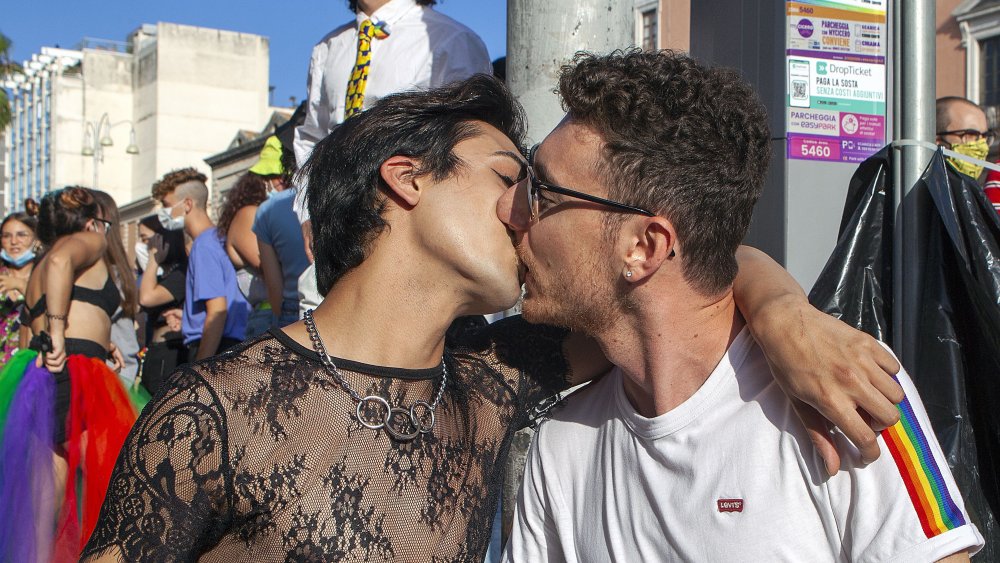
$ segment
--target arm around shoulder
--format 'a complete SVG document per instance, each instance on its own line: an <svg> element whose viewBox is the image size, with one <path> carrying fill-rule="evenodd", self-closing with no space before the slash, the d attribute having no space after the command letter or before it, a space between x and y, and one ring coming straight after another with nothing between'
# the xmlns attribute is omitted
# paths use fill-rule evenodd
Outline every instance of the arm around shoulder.
<svg viewBox="0 0 1000 563"><path fill-rule="evenodd" d="M522 375L520 394L523 409L530 409L540 402L575 385L592 380L608 372L612 366L595 340L577 333L572 333L563 328L529 323L519 315L501 320L485 328L489 335L498 359L505 366L519 370Z"/></svg>
<svg viewBox="0 0 1000 563"><path fill-rule="evenodd" d="M733 286L734 298L752 334L762 349L780 385L792 399L798 414L805 423L831 474L840 466L838 453L829 437L825 418L840 428L861 450L867 462L876 459L880 453L875 432L858 411L866 412L878 430L899 420L895 404L902 400L902 391L891 377L899 370L899 362L872 337L812 307L798 283L779 265L764 253L742 245L737 252L739 271Z"/></svg>

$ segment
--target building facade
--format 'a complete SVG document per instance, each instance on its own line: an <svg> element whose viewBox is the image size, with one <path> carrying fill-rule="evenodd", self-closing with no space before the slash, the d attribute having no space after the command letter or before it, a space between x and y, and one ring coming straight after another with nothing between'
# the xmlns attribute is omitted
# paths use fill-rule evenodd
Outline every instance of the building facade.
<svg viewBox="0 0 1000 563"><path fill-rule="evenodd" d="M7 149L6 192L4 201L8 210L22 209L25 197L39 198L45 192L68 185L95 187L109 192L122 207L148 196L152 182L172 169L193 166L211 173L203 158L226 148L238 129L258 130L271 114L268 104L269 47L267 38L255 35L167 23L141 25L123 42L86 40L76 50L44 48L25 63L25 74L8 83L12 101L12 123L5 135Z"/></svg>
<svg viewBox="0 0 1000 563"><path fill-rule="evenodd" d="M961 41L965 54L964 65L958 65L964 72L964 84L965 96L983 106L987 111L991 126L995 128L1000 124L998 113L1000 109L1000 1L977 1L965 0L951 11L951 23L957 24ZM939 61L938 65L939 69L944 61Z"/></svg>
<svg viewBox="0 0 1000 563"><path fill-rule="evenodd" d="M690 46L690 25L691 15L690 0L634 0L635 10L635 45L645 50L662 49L673 49L683 51L688 51Z"/></svg>

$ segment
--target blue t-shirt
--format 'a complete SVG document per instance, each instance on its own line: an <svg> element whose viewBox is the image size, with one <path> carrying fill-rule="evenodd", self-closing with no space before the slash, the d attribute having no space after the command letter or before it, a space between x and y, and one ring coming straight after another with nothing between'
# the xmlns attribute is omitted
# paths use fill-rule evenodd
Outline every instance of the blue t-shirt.
<svg viewBox="0 0 1000 563"><path fill-rule="evenodd" d="M298 278L309 265L305 250L301 226L293 210L293 203L295 196L295 189L286 189L273 195L258 207L252 229L259 241L271 245L275 251L282 269L283 279L283 298L286 309L297 310L298 296ZM280 308L272 304L275 310Z"/></svg>
<svg viewBox="0 0 1000 563"><path fill-rule="evenodd" d="M201 339L206 318L206 301L219 297L226 297L227 315L222 337L240 340L244 339L250 310L250 306L238 287L235 270L218 235L215 226L203 231L194 241L190 253L187 272L185 298L182 321L182 330L185 344Z"/></svg>

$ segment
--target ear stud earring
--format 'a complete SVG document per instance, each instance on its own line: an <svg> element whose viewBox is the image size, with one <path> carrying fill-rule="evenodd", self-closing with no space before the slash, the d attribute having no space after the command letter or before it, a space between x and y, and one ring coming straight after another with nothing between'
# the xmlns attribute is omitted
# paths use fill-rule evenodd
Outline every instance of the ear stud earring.
<svg viewBox="0 0 1000 563"><path fill-rule="evenodd" d="M631 270L627 271L626 274L625 274L627 278L631 278L633 276L633 272Z"/></svg>

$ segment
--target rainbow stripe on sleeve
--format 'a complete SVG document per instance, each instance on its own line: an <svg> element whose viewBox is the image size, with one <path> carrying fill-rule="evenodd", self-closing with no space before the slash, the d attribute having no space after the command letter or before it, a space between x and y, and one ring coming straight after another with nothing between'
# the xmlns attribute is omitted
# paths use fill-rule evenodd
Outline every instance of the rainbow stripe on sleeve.
<svg viewBox="0 0 1000 563"><path fill-rule="evenodd" d="M965 517L952 498L933 453L929 447L927 437L907 397L898 407L900 414L900 421L893 426L882 431L882 436L896 464L926 537L931 538L965 524Z"/></svg>

